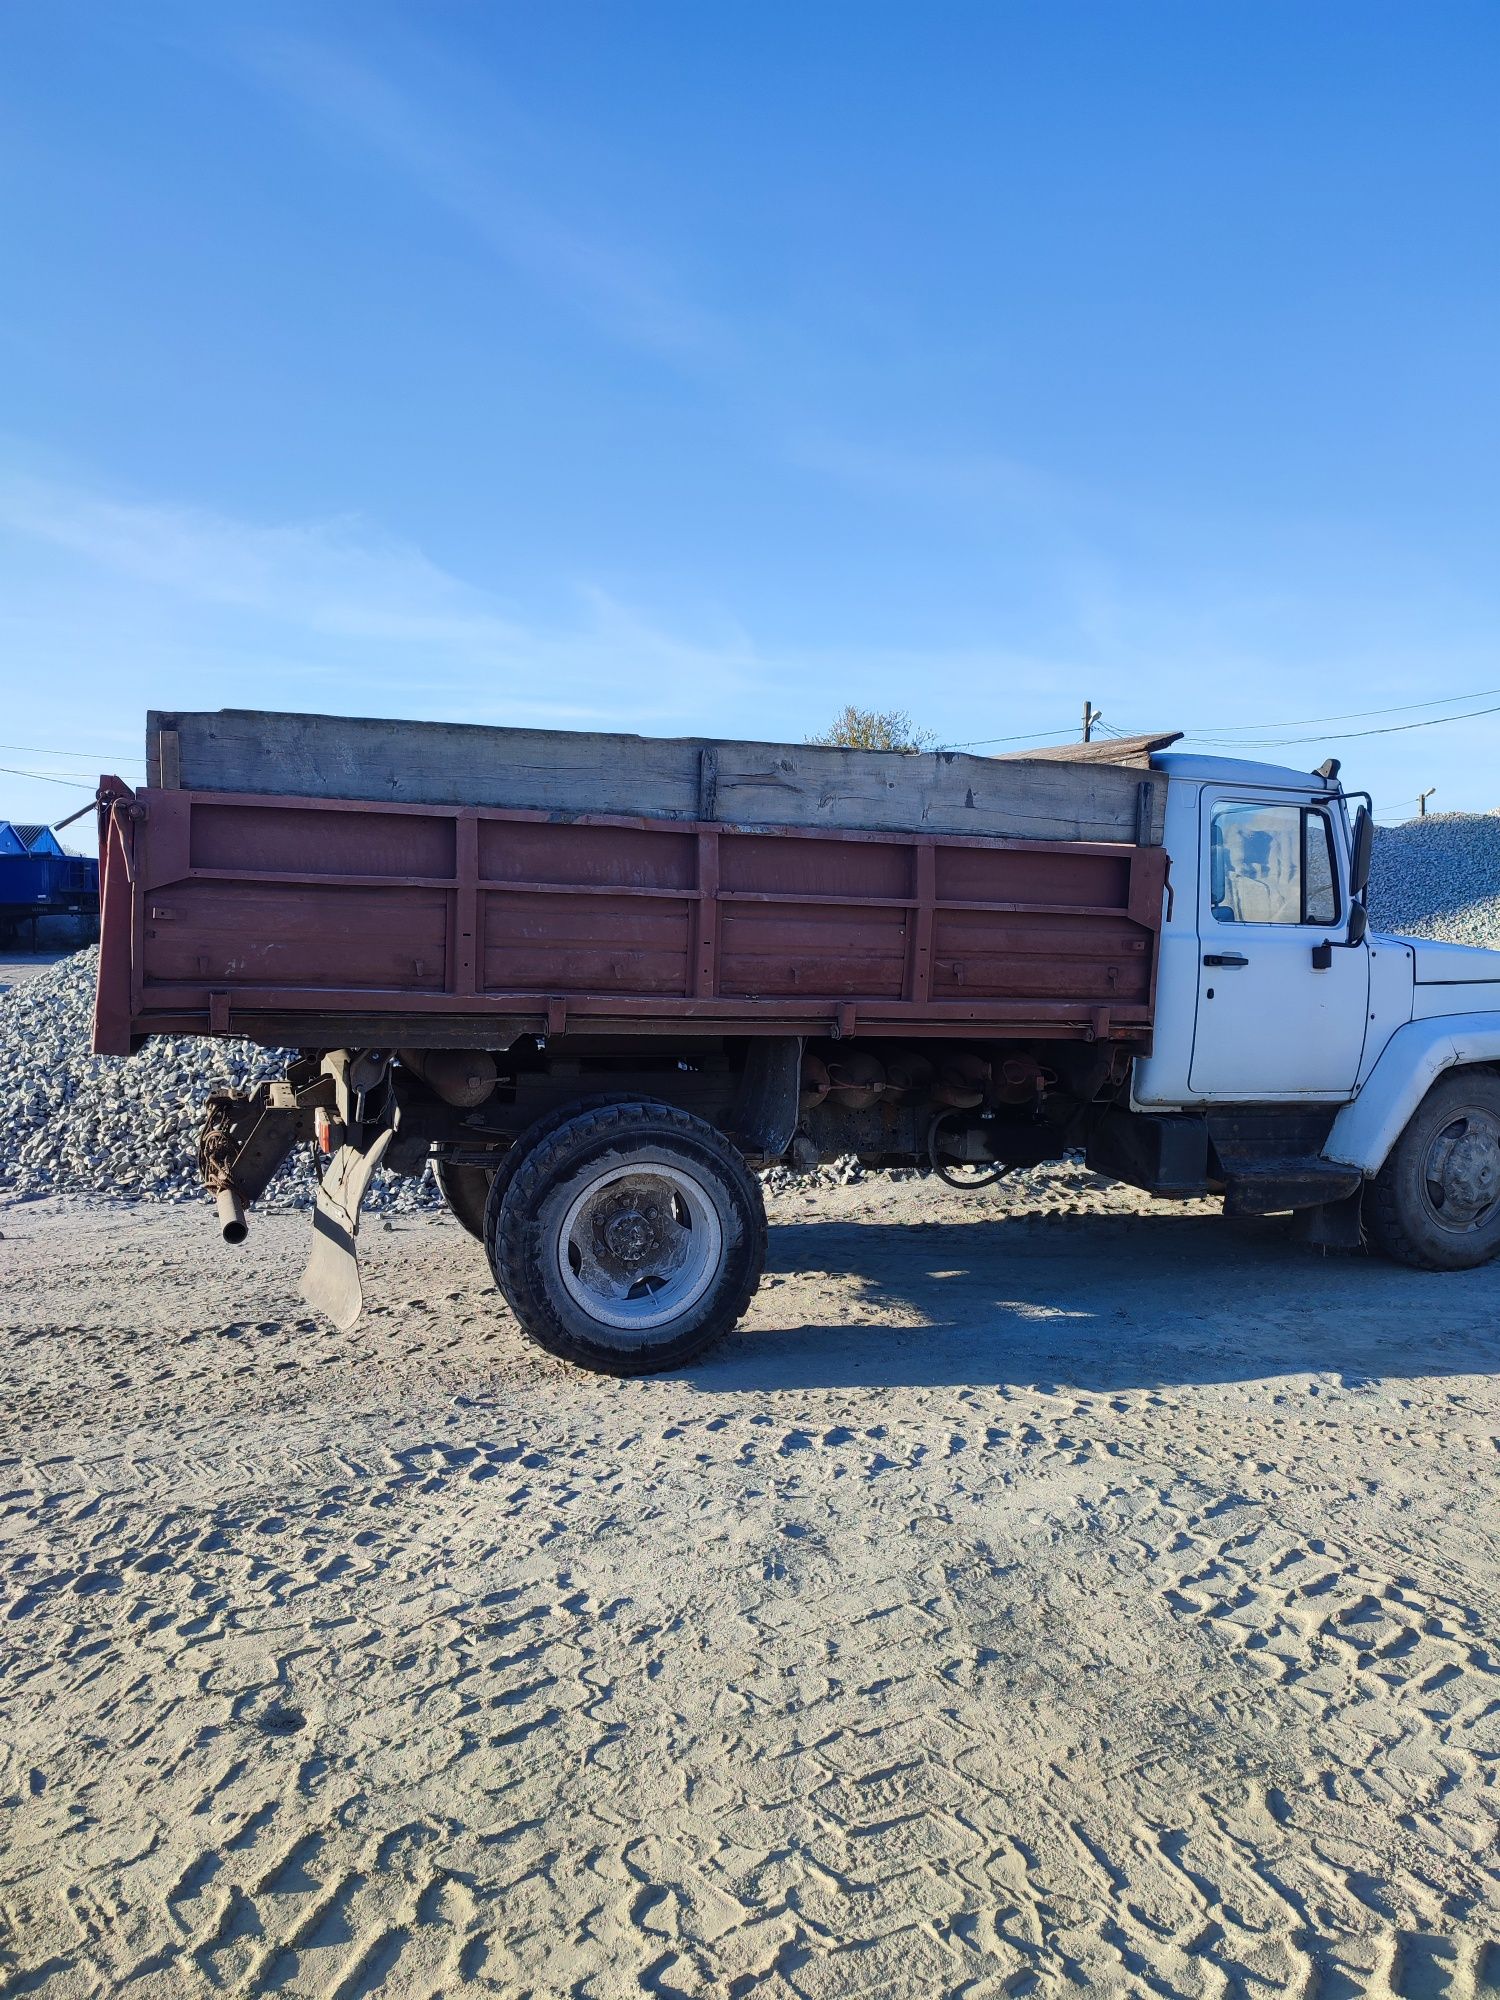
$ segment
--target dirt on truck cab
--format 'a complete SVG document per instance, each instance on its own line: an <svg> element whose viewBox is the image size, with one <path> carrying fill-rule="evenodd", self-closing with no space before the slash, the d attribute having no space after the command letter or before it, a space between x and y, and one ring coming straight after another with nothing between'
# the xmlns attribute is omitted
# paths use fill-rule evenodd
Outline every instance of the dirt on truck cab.
<svg viewBox="0 0 1500 2000"><path fill-rule="evenodd" d="M1376 938L1364 920L1370 815L1350 812L1333 764L1311 773L1171 754L1172 734L1011 759L229 712L150 716L146 786L100 781L101 937L94 1047L123 1055L152 1033L234 1035L301 1052L280 1081L209 1103L199 1158L229 1241L292 1147L310 1140L322 1168L304 1295L345 1328L360 1314L359 1207L375 1170L434 1175L529 1337L557 1356L619 1374L681 1365L736 1322L760 1281L766 1226L755 1167L856 1155L870 1165L924 1165L970 1186L1081 1146L1098 1169L1165 1195L1221 1194L1232 1213L1291 1211L1297 1235L1328 1247L1373 1242L1412 1263L1457 1268L1500 1249L1500 955Z"/></svg>

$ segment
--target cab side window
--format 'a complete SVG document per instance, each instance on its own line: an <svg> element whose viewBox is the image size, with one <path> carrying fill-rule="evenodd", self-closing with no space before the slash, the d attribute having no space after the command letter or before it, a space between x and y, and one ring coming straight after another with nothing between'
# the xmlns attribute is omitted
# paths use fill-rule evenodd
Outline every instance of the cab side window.
<svg viewBox="0 0 1500 2000"><path fill-rule="evenodd" d="M1304 922L1327 926L1337 923L1339 916L1339 901L1331 825L1328 815L1322 811L1303 809L1304 889Z"/></svg>
<svg viewBox="0 0 1500 2000"><path fill-rule="evenodd" d="M1210 824L1210 892L1213 917L1220 923L1332 925L1338 918L1338 894L1331 826L1326 812L1292 805L1223 802L1212 806Z"/></svg>

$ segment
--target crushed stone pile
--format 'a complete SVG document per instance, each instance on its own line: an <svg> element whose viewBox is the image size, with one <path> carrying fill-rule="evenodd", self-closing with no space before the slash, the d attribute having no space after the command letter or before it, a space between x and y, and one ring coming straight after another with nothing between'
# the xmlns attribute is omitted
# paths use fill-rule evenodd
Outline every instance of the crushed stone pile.
<svg viewBox="0 0 1500 2000"><path fill-rule="evenodd" d="M1500 948L1500 813L1473 814L1449 813L1416 818L1403 824L1376 828L1369 898L1370 919L1378 929L1490 948Z"/></svg>
<svg viewBox="0 0 1500 2000"><path fill-rule="evenodd" d="M285 1055L239 1039L153 1037L131 1058L94 1056L90 1044L97 951L97 946L78 953L0 996L0 1195L13 1199L77 1192L171 1201L205 1200L195 1160L203 1103L217 1089L247 1090L284 1071ZM299 1151L272 1182L258 1206L310 1206L314 1195L311 1162ZM431 1184L382 1174L366 1201L373 1210L407 1209L441 1200Z"/></svg>

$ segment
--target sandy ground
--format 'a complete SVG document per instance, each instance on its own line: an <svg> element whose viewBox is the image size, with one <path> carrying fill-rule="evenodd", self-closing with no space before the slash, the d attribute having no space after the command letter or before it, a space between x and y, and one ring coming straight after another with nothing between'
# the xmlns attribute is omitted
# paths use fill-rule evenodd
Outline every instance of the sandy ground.
<svg viewBox="0 0 1500 2000"><path fill-rule="evenodd" d="M772 1274L739 1335L693 1373L625 1385L568 1371L522 1345L472 1244L445 1215L374 1226L366 1255L373 1310L349 1338L310 1322L294 1295L306 1220L268 1217L239 1254L223 1250L202 1211L42 1202L0 1211L5 1288L0 1932L11 1994L572 1995L938 1996L1036 1993L1464 1996L1500 1990L1497 1270L1443 1279L1291 1249L1275 1223L1229 1224L1199 1208L996 1223L992 1197L884 1182L775 1200Z"/></svg>
<svg viewBox="0 0 1500 2000"><path fill-rule="evenodd" d="M8 942L0 941L0 994L23 983L72 954L97 937L96 920L62 916L42 918L38 924L36 943L33 948L29 922Z"/></svg>

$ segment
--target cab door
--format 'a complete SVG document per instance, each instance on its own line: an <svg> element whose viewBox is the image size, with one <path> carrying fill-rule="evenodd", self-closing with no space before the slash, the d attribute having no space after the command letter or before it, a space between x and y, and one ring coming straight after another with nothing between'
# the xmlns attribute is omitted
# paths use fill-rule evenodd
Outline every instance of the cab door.
<svg viewBox="0 0 1500 2000"><path fill-rule="evenodd" d="M1346 890L1332 816L1324 805L1237 794L1230 788L1205 786L1201 799L1198 993L1189 1083L1193 1096L1245 1102L1293 1098L1337 1100L1354 1094L1366 1029L1369 986L1368 948L1335 945L1323 970L1315 963L1314 948L1343 934L1347 919Z"/></svg>

